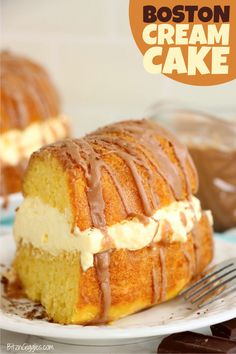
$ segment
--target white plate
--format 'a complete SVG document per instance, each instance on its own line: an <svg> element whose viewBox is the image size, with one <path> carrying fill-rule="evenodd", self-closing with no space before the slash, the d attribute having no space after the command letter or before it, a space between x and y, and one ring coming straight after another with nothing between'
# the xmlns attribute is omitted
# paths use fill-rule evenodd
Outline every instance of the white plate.
<svg viewBox="0 0 236 354"><path fill-rule="evenodd" d="M7 207L5 208L3 208L4 202L4 198L0 196L0 222L5 222L13 218L14 217L16 208L20 205L23 199L22 194L20 193L13 193L15 194L11 194L8 196L8 200Z"/></svg>
<svg viewBox="0 0 236 354"><path fill-rule="evenodd" d="M125 343L136 342L141 339L164 335L187 330L194 330L236 317L236 298L235 293L216 301L205 309L199 310L191 310L189 304L184 303L182 299L176 299L139 313L127 317L113 323L112 325L98 326L61 325L39 320L28 320L15 315L0 312L0 327L7 330L45 337L56 338L61 341L75 342L79 344L86 344L93 345ZM14 244L11 234L0 236L0 254L1 262L5 264L10 264L14 254ZM225 259L235 256L236 252L236 245L217 239L216 240L216 247L215 262L219 262Z"/></svg>

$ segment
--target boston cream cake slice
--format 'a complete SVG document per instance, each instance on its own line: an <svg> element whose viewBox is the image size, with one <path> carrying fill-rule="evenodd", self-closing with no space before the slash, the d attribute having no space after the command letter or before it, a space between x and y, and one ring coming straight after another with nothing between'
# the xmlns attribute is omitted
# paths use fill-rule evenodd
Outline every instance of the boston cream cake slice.
<svg viewBox="0 0 236 354"><path fill-rule="evenodd" d="M195 275L202 271L212 259L213 250L211 213L203 211L197 198L193 195L197 189L197 176L195 168L187 151L175 138L161 127L147 120L118 122L98 130L82 139L70 139L43 147L31 157L23 184L24 200L17 212L14 228L14 234L17 245L14 267L27 295L31 299L41 302L50 318L59 323L70 323L91 324L108 322L175 297L191 279Z"/></svg>

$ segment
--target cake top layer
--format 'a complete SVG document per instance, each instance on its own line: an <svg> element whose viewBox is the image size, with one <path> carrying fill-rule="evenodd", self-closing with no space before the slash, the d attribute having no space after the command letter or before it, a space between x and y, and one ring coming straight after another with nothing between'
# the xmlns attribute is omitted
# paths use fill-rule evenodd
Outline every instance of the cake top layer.
<svg viewBox="0 0 236 354"><path fill-rule="evenodd" d="M1 65L0 89L1 93L1 107L0 134L11 129L24 129L32 122L44 120L48 118L55 117L59 114L59 99L58 94L47 73L41 66L23 57L18 56L7 51L2 51L0 55Z"/></svg>
<svg viewBox="0 0 236 354"><path fill-rule="evenodd" d="M30 179L34 179L32 171L39 171L35 167L38 163L49 164L52 158L56 159L66 175L70 203L74 216L75 224L82 230L92 227L101 229L131 217L138 216L145 224L145 219L153 215L157 209L176 200L187 200L197 189L198 180L196 171L187 149L173 136L163 128L155 123L145 119L125 121L104 127L86 136L82 139L69 139L46 146L32 155L24 185L24 195L38 196L53 206L60 208L57 202L51 203L45 191L47 187L50 194L49 178L44 186L37 186L37 190L30 188ZM54 190L53 199L58 197ZM64 191L60 190L61 198ZM42 183L40 178L38 184Z"/></svg>

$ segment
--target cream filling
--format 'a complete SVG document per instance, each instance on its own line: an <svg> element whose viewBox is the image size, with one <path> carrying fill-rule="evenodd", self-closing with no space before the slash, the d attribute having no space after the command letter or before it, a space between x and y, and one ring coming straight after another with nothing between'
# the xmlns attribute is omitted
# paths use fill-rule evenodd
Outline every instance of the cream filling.
<svg viewBox="0 0 236 354"><path fill-rule="evenodd" d="M72 232L69 220L69 210L62 214L56 209L46 204L36 197L26 197L17 212L14 225L14 236L17 243L22 242L26 244L30 243L35 247L48 252L55 256L63 252L80 252L81 264L84 271L93 266L93 259L94 254L104 251L104 235L98 228L92 228L82 231L76 226ZM171 229L170 242L187 242L188 233L193 229L195 221L199 221L201 217L201 208L199 200L193 196L190 201L176 201L165 207L158 209L153 216L149 218L149 222L145 225L136 218L130 220L126 220L108 227L107 232L112 241L114 248L119 249L137 250L149 245L152 241L157 242L163 238L166 232L167 224Z"/></svg>
<svg viewBox="0 0 236 354"><path fill-rule="evenodd" d="M58 116L60 117L51 118L46 120L42 122L38 122L30 124L27 128L22 131L16 129L8 131L0 135L0 159L2 162L13 166L18 164L24 158L28 159L33 151L38 150L42 145L51 143L57 140L65 138L67 136L68 128L68 119L64 116Z"/></svg>

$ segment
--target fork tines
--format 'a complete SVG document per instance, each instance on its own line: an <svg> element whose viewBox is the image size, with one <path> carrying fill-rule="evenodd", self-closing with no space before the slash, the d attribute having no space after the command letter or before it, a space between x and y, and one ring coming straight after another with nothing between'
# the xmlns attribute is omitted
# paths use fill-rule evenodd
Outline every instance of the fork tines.
<svg viewBox="0 0 236 354"><path fill-rule="evenodd" d="M191 285L181 293L185 300L190 302L200 308L211 303L216 300L226 295L236 289L236 258L232 258L217 265L211 268L205 272L203 277Z"/></svg>

